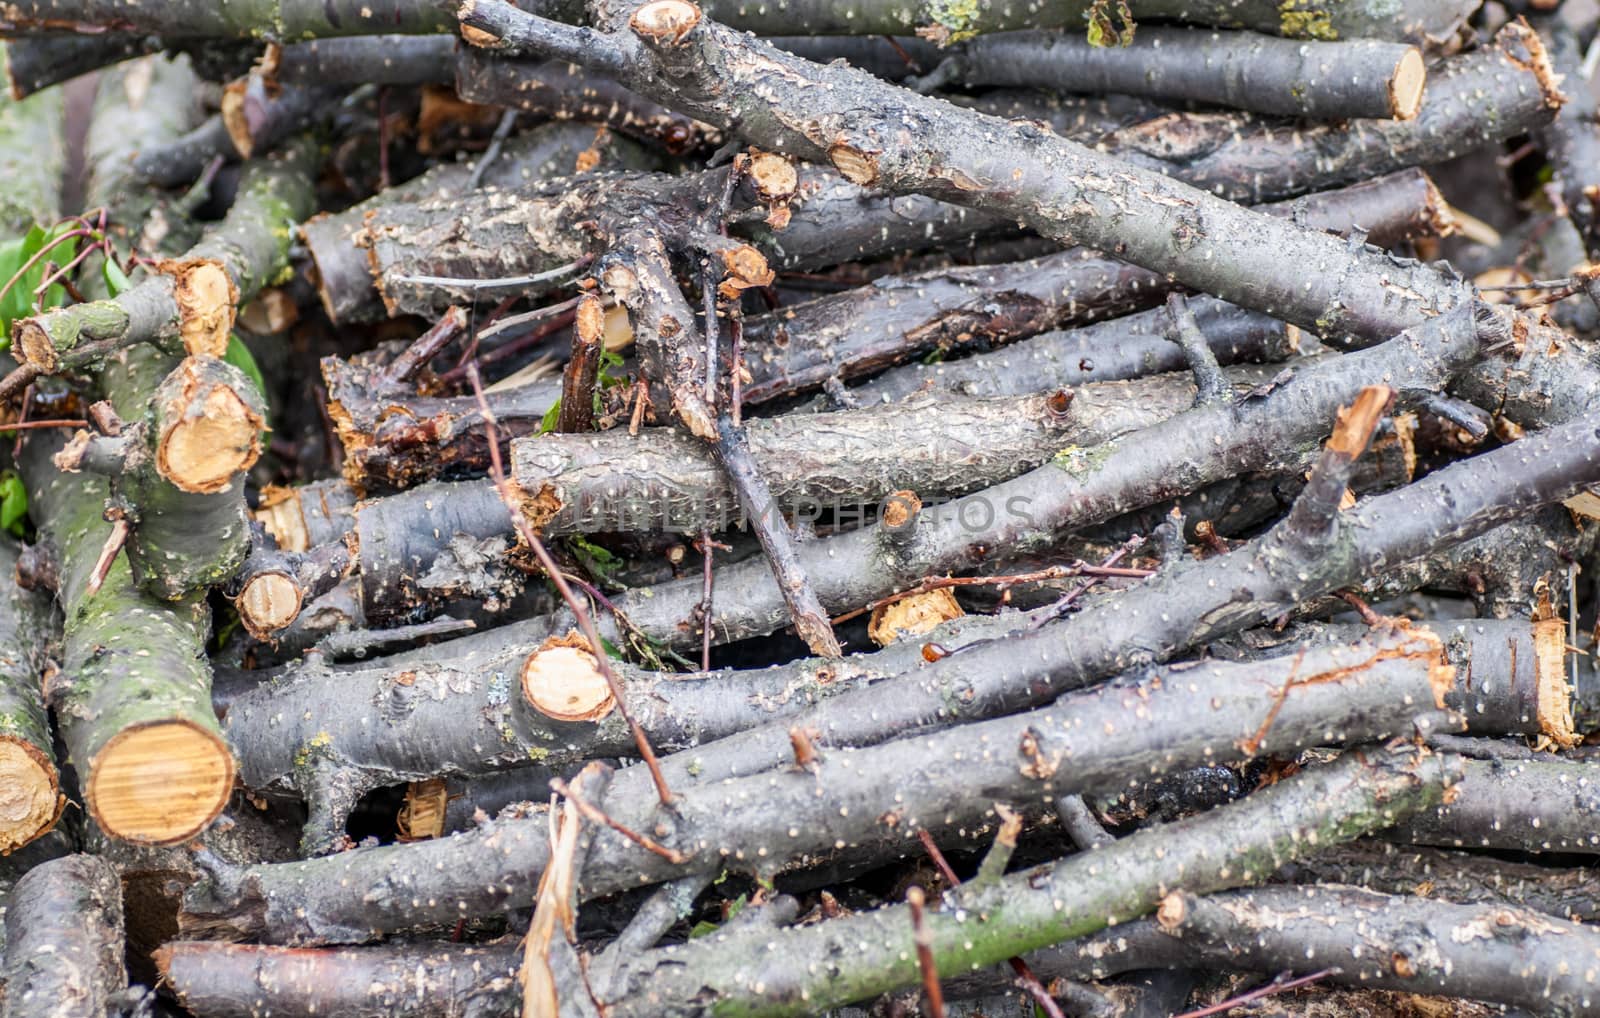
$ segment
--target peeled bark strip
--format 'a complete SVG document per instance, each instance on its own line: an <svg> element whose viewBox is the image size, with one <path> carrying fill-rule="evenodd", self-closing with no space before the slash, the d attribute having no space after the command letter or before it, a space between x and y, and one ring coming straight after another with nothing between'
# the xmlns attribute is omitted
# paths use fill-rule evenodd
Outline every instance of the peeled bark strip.
<svg viewBox="0 0 1600 1018"><path fill-rule="evenodd" d="M65 159L63 131L63 101L59 91L22 100L19 94L0 102L0 172L7 184L0 196L0 224L9 236L22 236L34 223L49 228L58 216L60 191ZM5 55L0 55L0 67L10 74L11 44L7 43Z"/></svg>
<svg viewBox="0 0 1600 1018"><path fill-rule="evenodd" d="M81 363L72 351L92 341L97 349L155 342L168 349L219 357L225 352L238 306L278 275L286 267L290 225L306 217L312 206L312 170L319 149L311 139L303 139L272 158L253 163L226 218L197 245L177 259L160 263L155 274L113 299L72 305L18 321L13 332L17 355L48 374Z"/></svg>
<svg viewBox="0 0 1600 1018"><path fill-rule="evenodd" d="M1313 843L1337 842L1385 825L1436 798L1454 779L1453 760L1381 752L1351 755L1327 767L1310 770L1241 801L1185 821L1140 832L1101 849L1010 876L988 887L956 892L956 907L926 916L935 961L941 971L956 972L998 963L1016 954L1088 933L1154 909L1170 887L1219 889L1259 881L1275 861L1305 853ZM608 1002L615 1018L649 1015L693 1016L735 1012L756 1015L802 1015L917 983L919 974L906 906L888 906L871 912L780 931L757 929L648 953L623 969L621 991ZM794 959L817 959L816 965L796 965Z"/></svg>
<svg viewBox="0 0 1600 1018"><path fill-rule="evenodd" d="M90 595L86 586L111 528L101 517L107 494L106 482L90 474L60 474L50 460L60 440L31 436L24 444L24 476L29 488L29 508L59 562L59 598L65 618L62 667L46 691L79 778L90 817L112 837L145 844L178 844L205 828L224 807L233 785L234 763L210 704L210 667L204 653L210 614L202 595L165 603L138 589L124 555L114 559L98 592Z"/></svg>
<svg viewBox="0 0 1600 1018"><path fill-rule="evenodd" d="M1419 896L1462 905L1514 905L1572 921L1592 922L1600 916L1600 876L1590 867L1561 868L1509 861L1493 856L1398 845L1379 839L1365 840L1307 857L1279 872L1280 877L1296 883L1349 884L1386 894Z"/></svg>
<svg viewBox="0 0 1600 1018"><path fill-rule="evenodd" d="M115 436L89 437L86 433L56 462L64 468L110 472L112 495L131 524L127 553L136 582L160 599L179 600L232 578L249 553L250 537L244 497L245 473L259 456L266 409L254 383L239 369L211 356L186 357L157 387L145 416ZM125 355L127 366L113 365L106 372L115 399L117 385L139 384L128 376L158 370L168 362L158 351L135 349ZM123 405L138 403L123 397Z"/></svg>
<svg viewBox="0 0 1600 1018"><path fill-rule="evenodd" d="M445 1006L454 1018L503 1018L517 1012L521 997L516 978L522 959L520 946L512 940L473 946L438 943L320 951L265 946L175 941L163 945L155 955L162 978L189 1012L201 1018L249 1018L262 1013L302 1013L337 1018L435 1018Z"/></svg>
<svg viewBox="0 0 1600 1018"><path fill-rule="evenodd" d="M1109 92L1229 106L1266 114L1318 119L1387 118L1409 121L1420 109L1426 72L1421 51L1403 44L1365 40L1332 42L1292 40L1246 32L1140 26L1126 46L1093 46L1080 28L1058 33L1025 32L989 35L966 41L924 81L975 86L1019 86L1087 93Z"/></svg>
<svg viewBox="0 0 1600 1018"><path fill-rule="evenodd" d="M42 687L47 653L60 628L46 599L15 584L18 548L7 534L0 537L0 580L8 581L0 598L0 855L6 855L48 832L55 825L65 804L54 758Z"/></svg>
<svg viewBox="0 0 1600 1018"><path fill-rule="evenodd" d="M1395 833L1398 838L1419 844L1451 847L1494 848L1514 851L1600 854L1600 762L1565 762L1554 758L1519 761L1467 761L1465 777L1454 800L1418 817Z"/></svg>
<svg viewBox="0 0 1600 1018"><path fill-rule="evenodd" d="M1175 113L1120 130L1103 139L1101 146L1127 162L1181 178L1198 188L1237 202L1266 202L1305 189L1306 180L1323 189L1408 167L1438 163L1549 124L1565 99L1537 35L1518 21L1503 27L1490 45L1440 62L1428 75L1425 100L1417 116L1409 121L1358 120L1334 125L1272 122L1243 115Z"/></svg>
<svg viewBox="0 0 1600 1018"><path fill-rule="evenodd" d="M811 65L718 25L687 0L658 0L639 9L628 23L604 39L530 16L498 0L476 0L462 8L463 23L510 48L531 49L604 67L631 88L714 124L735 125L745 141L812 161L830 161L848 180L897 193L914 192L1004 215L1052 239L1113 251L1128 262L1170 275L1178 282L1313 330L1326 340L1383 338L1464 300L1464 286L1429 267L1411 264L1220 201L1196 189L1044 133L1032 125L1000 121L902 91L848 67ZM1543 79L1550 73L1538 40L1526 28L1511 32ZM770 87L778 81L794 83L788 90Z"/></svg>
<svg viewBox="0 0 1600 1018"><path fill-rule="evenodd" d="M73 1018L117 1014L130 994L124 958L124 922L122 885L112 865L93 855L70 855L41 864L20 878L11 892L5 913L4 1012L8 1018Z"/></svg>
<svg viewBox="0 0 1600 1018"><path fill-rule="evenodd" d="M1528 1008L1539 1014L1574 1016L1592 1013L1600 997L1593 974L1600 965L1600 931L1512 906L1459 905L1379 894L1354 887L1270 887L1204 899L1191 887L1164 900L1156 916L1159 929L1178 940L1195 961L1263 972L1303 972L1319 970L1335 958L1340 971L1330 978L1337 983L1461 997Z"/></svg>
<svg viewBox="0 0 1600 1018"><path fill-rule="evenodd" d="M698 750L667 758L674 773L688 772L678 791L670 817L633 770L618 774L606 802L607 813L634 830L653 830L690 858L669 861L610 831L599 832L582 888L586 898L742 861L763 876L847 846L891 854L913 843L918 826L939 832L982 823L994 799L1028 805L1047 797L1097 788L1123 788L1154 771L1269 752L1286 753L1323 741L1360 742L1398 734L1436 714L1456 679L1436 638L1404 631L1368 643L1241 665L1214 665L1180 683L1160 674L1141 684L1082 692L1042 710L854 751L832 738L816 769L763 772L765 761L755 760L750 777L724 783L722 767L701 769ZM362 939L401 925L506 906L528 892L549 855L543 818L500 821L465 835L396 849L357 850L314 863L251 868L225 876L210 892L193 895L185 922L193 929L291 942ZM397 894L376 899L363 891L378 872ZM891 681L872 688L905 696L909 684ZM311 903L291 887L318 887L321 899ZM899 774L891 806L881 777ZM332 736L310 740L308 757L332 743ZM290 712L263 699L262 718ZM767 726L788 732L789 718ZM1121 735L1104 741L1106 725Z"/></svg>

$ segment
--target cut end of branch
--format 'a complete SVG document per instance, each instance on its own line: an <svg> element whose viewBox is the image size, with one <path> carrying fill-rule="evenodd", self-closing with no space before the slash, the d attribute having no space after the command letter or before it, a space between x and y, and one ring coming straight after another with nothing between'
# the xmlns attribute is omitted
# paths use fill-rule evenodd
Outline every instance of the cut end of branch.
<svg viewBox="0 0 1600 1018"><path fill-rule="evenodd" d="M1536 718L1541 734L1565 749L1577 745L1582 737L1575 731L1572 707L1573 691L1568 682L1566 663L1566 622L1557 616L1532 623L1535 655Z"/></svg>
<svg viewBox="0 0 1600 1018"><path fill-rule="evenodd" d="M875 155L853 147L843 142L837 142L828 149L827 155L830 161L848 181L861 186L874 186L879 178L878 162Z"/></svg>
<svg viewBox="0 0 1600 1018"><path fill-rule="evenodd" d="M162 385L158 412L161 425L157 437L157 471L181 491L210 494L226 490L236 475L253 465L261 452L260 438L264 423L261 414L237 389L248 383L242 375L222 362L201 358L187 358Z"/></svg>
<svg viewBox="0 0 1600 1018"><path fill-rule="evenodd" d="M302 606L302 593L292 578L281 572L269 572L250 577L235 600L235 606L246 629L257 639L265 639L286 628L297 618Z"/></svg>
<svg viewBox="0 0 1600 1018"><path fill-rule="evenodd" d="M605 337L608 316L602 300L592 294L586 294L579 301L575 315L575 327L577 335L584 343L591 344L599 341Z"/></svg>
<svg viewBox="0 0 1600 1018"><path fill-rule="evenodd" d="M921 500L913 490L903 490L892 493L885 500L880 516L882 525L892 531L902 531L911 526L922 507Z"/></svg>
<svg viewBox="0 0 1600 1018"><path fill-rule="evenodd" d="M924 635L944 622L963 616L964 612L948 588L941 588L910 596L880 607L873 612L868 627L869 636L880 646L887 646L903 638Z"/></svg>
<svg viewBox="0 0 1600 1018"><path fill-rule="evenodd" d="M549 639L524 662L521 678L522 692L527 703L542 714L557 721L570 722L598 721L616 708L616 701L594 655L586 649L571 644L585 642L581 636Z"/></svg>
<svg viewBox="0 0 1600 1018"><path fill-rule="evenodd" d="M179 309L179 331L186 352L221 358L226 352L235 320L235 306L239 296L237 288L220 262L207 258L187 261L163 263L158 269L174 278L174 297Z"/></svg>
<svg viewBox="0 0 1600 1018"><path fill-rule="evenodd" d="M1420 110L1426 81L1426 67L1420 51L1413 47L1407 49L1395 66L1388 83L1387 90L1391 116L1399 120L1412 120Z"/></svg>
<svg viewBox="0 0 1600 1018"><path fill-rule="evenodd" d="M778 203L790 201L798 191L798 174L792 162L780 155L768 152L756 151L751 154L746 171L759 197L766 203Z"/></svg>
<svg viewBox="0 0 1600 1018"><path fill-rule="evenodd" d="M1162 929L1170 932L1179 928L1186 919L1186 904L1181 893L1174 892L1167 895L1162 899L1156 912L1156 918Z"/></svg>
<svg viewBox="0 0 1600 1018"><path fill-rule="evenodd" d="M6 855L51 830L60 816L65 800L60 794L56 769L52 761L29 742L5 736L0 739L0 855Z"/></svg>
<svg viewBox="0 0 1600 1018"><path fill-rule="evenodd" d="M129 728L118 733L91 761L85 796L92 817L109 834L122 840L151 845L170 845L183 842L202 831L224 808L233 786L235 763L222 738L186 720L171 720Z"/></svg>
<svg viewBox="0 0 1600 1018"><path fill-rule="evenodd" d="M48 374L55 372L59 366L59 356L48 332L37 319L27 318L17 323L13 330L13 350L24 365L35 368L39 373Z"/></svg>
<svg viewBox="0 0 1600 1018"><path fill-rule="evenodd" d="M1566 103L1567 98L1559 87L1561 76L1556 73L1550 62L1548 53L1537 32L1522 19L1518 18L1502 27L1495 37L1495 44L1506 49L1508 42L1521 47L1526 53L1518 59L1531 67L1544 98L1545 105L1552 110L1558 110Z"/></svg>
<svg viewBox="0 0 1600 1018"><path fill-rule="evenodd" d="M721 254L726 274L718 289L722 296L730 300L738 297L741 291L751 288L766 286L772 283L775 275L764 256L751 245L741 244L724 250Z"/></svg>
<svg viewBox="0 0 1600 1018"><path fill-rule="evenodd" d="M700 22L702 16L699 7L684 0L655 0L639 8L630 19L630 27L645 43L664 48L672 48L680 45L683 40Z"/></svg>

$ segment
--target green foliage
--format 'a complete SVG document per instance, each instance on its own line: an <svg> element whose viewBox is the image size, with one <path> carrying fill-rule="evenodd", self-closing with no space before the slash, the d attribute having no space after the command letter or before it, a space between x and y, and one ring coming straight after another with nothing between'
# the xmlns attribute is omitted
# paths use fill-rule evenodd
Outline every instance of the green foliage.
<svg viewBox="0 0 1600 1018"><path fill-rule="evenodd" d="M227 348L222 359L237 368L251 380L264 404L267 402L265 380L252 354L237 334L231 334Z"/></svg>
<svg viewBox="0 0 1600 1018"><path fill-rule="evenodd" d="M742 894L732 902L727 903L723 920L724 923L733 919L741 913L748 905L748 894ZM689 939L696 939L716 932L720 924L714 923L708 920L702 920L693 926L689 933Z"/></svg>
<svg viewBox="0 0 1600 1018"><path fill-rule="evenodd" d="M1136 27L1127 0L1094 0L1086 15L1088 23L1087 40L1092 47L1126 47L1133 41ZM1121 27L1114 26L1111 19L1114 12Z"/></svg>
<svg viewBox="0 0 1600 1018"><path fill-rule="evenodd" d="M20 477L11 471L0 471L0 528L18 538L23 537L28 503L27 491Z"/></svg>
<svg viewBox="0 0 1600 1018"><path fill-rule="evenodd" d="M577 557L588 572L605 584L614 585L613 573L624 564L619 557L609 550L588 540L580 535L575 535L567 539L568 546Z"/></svg>
<svg viewBox="0 0 1600 1018"><path fill-rule="evenodd" d="M49 229L35 225L22 237L0 246L0 286L5 287L0 299L0 351L9 349L11 326L14 321L35 312L34 291L43 283L49 264L65 265L76 255L78 237L69 235L75 228L75 224L67 223ZM58 306L66 300L66 289L55 283L44 292L38 305L39 310Z"/></svg>
<svg viewBox="0 0 1600 1018"><path fill-rule="evenodd" d="M604 413L603 391L614 387L628 384L627 375L611 375L610 369L621 367L624 361L620 353L602 348L600 355L595 388L593 394L593 412L598 417Z"/></svg>
<svg viewBox="0 0 1600 1018"><path fill-rule="evenodd" d="M116 297L131 287L132 283L113 258L105 258L102 263L102 274L110 297Z"/></svg>
<svg viewBox="0 0 1600 1018"><path fill-rule="evenodd" d="M558 428L561 406L561 399L559 396L553 404L542 417L538 434L542 435L554 432Z"/></svg>

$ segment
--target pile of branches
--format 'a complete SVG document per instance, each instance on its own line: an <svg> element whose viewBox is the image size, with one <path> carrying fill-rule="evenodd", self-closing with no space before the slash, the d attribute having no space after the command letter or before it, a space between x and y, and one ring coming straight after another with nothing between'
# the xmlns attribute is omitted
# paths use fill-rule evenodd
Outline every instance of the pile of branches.
<svg viewBox="0 0 1600 1018"><path fill-rule="evenodd" d="M0 7L11 96L0 112L0 306L9 354L0 388L0 1015L637 1015L1600 1015L1600 678L1593 674L1600 467L1600 157L1593 4L1462 0L1063 0L1059 3L394 0L11 0Z"/></svg>

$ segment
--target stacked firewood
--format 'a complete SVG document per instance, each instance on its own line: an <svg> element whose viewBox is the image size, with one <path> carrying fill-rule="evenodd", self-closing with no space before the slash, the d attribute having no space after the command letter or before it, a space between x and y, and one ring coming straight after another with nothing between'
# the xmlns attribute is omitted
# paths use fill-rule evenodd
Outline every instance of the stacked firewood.
<svg viewBox="0 0 1600 1018"><path fill-rule="evenodd" d="M0 310L9 346L0 404L0 1016L103 1016L1278 1015L1600 1015L1600 677L1593 666L1600 497L1600 9L1587 2L1152 0L837 2L394 0L16 0L0 5L11 98L0 111Z"/></svg>

